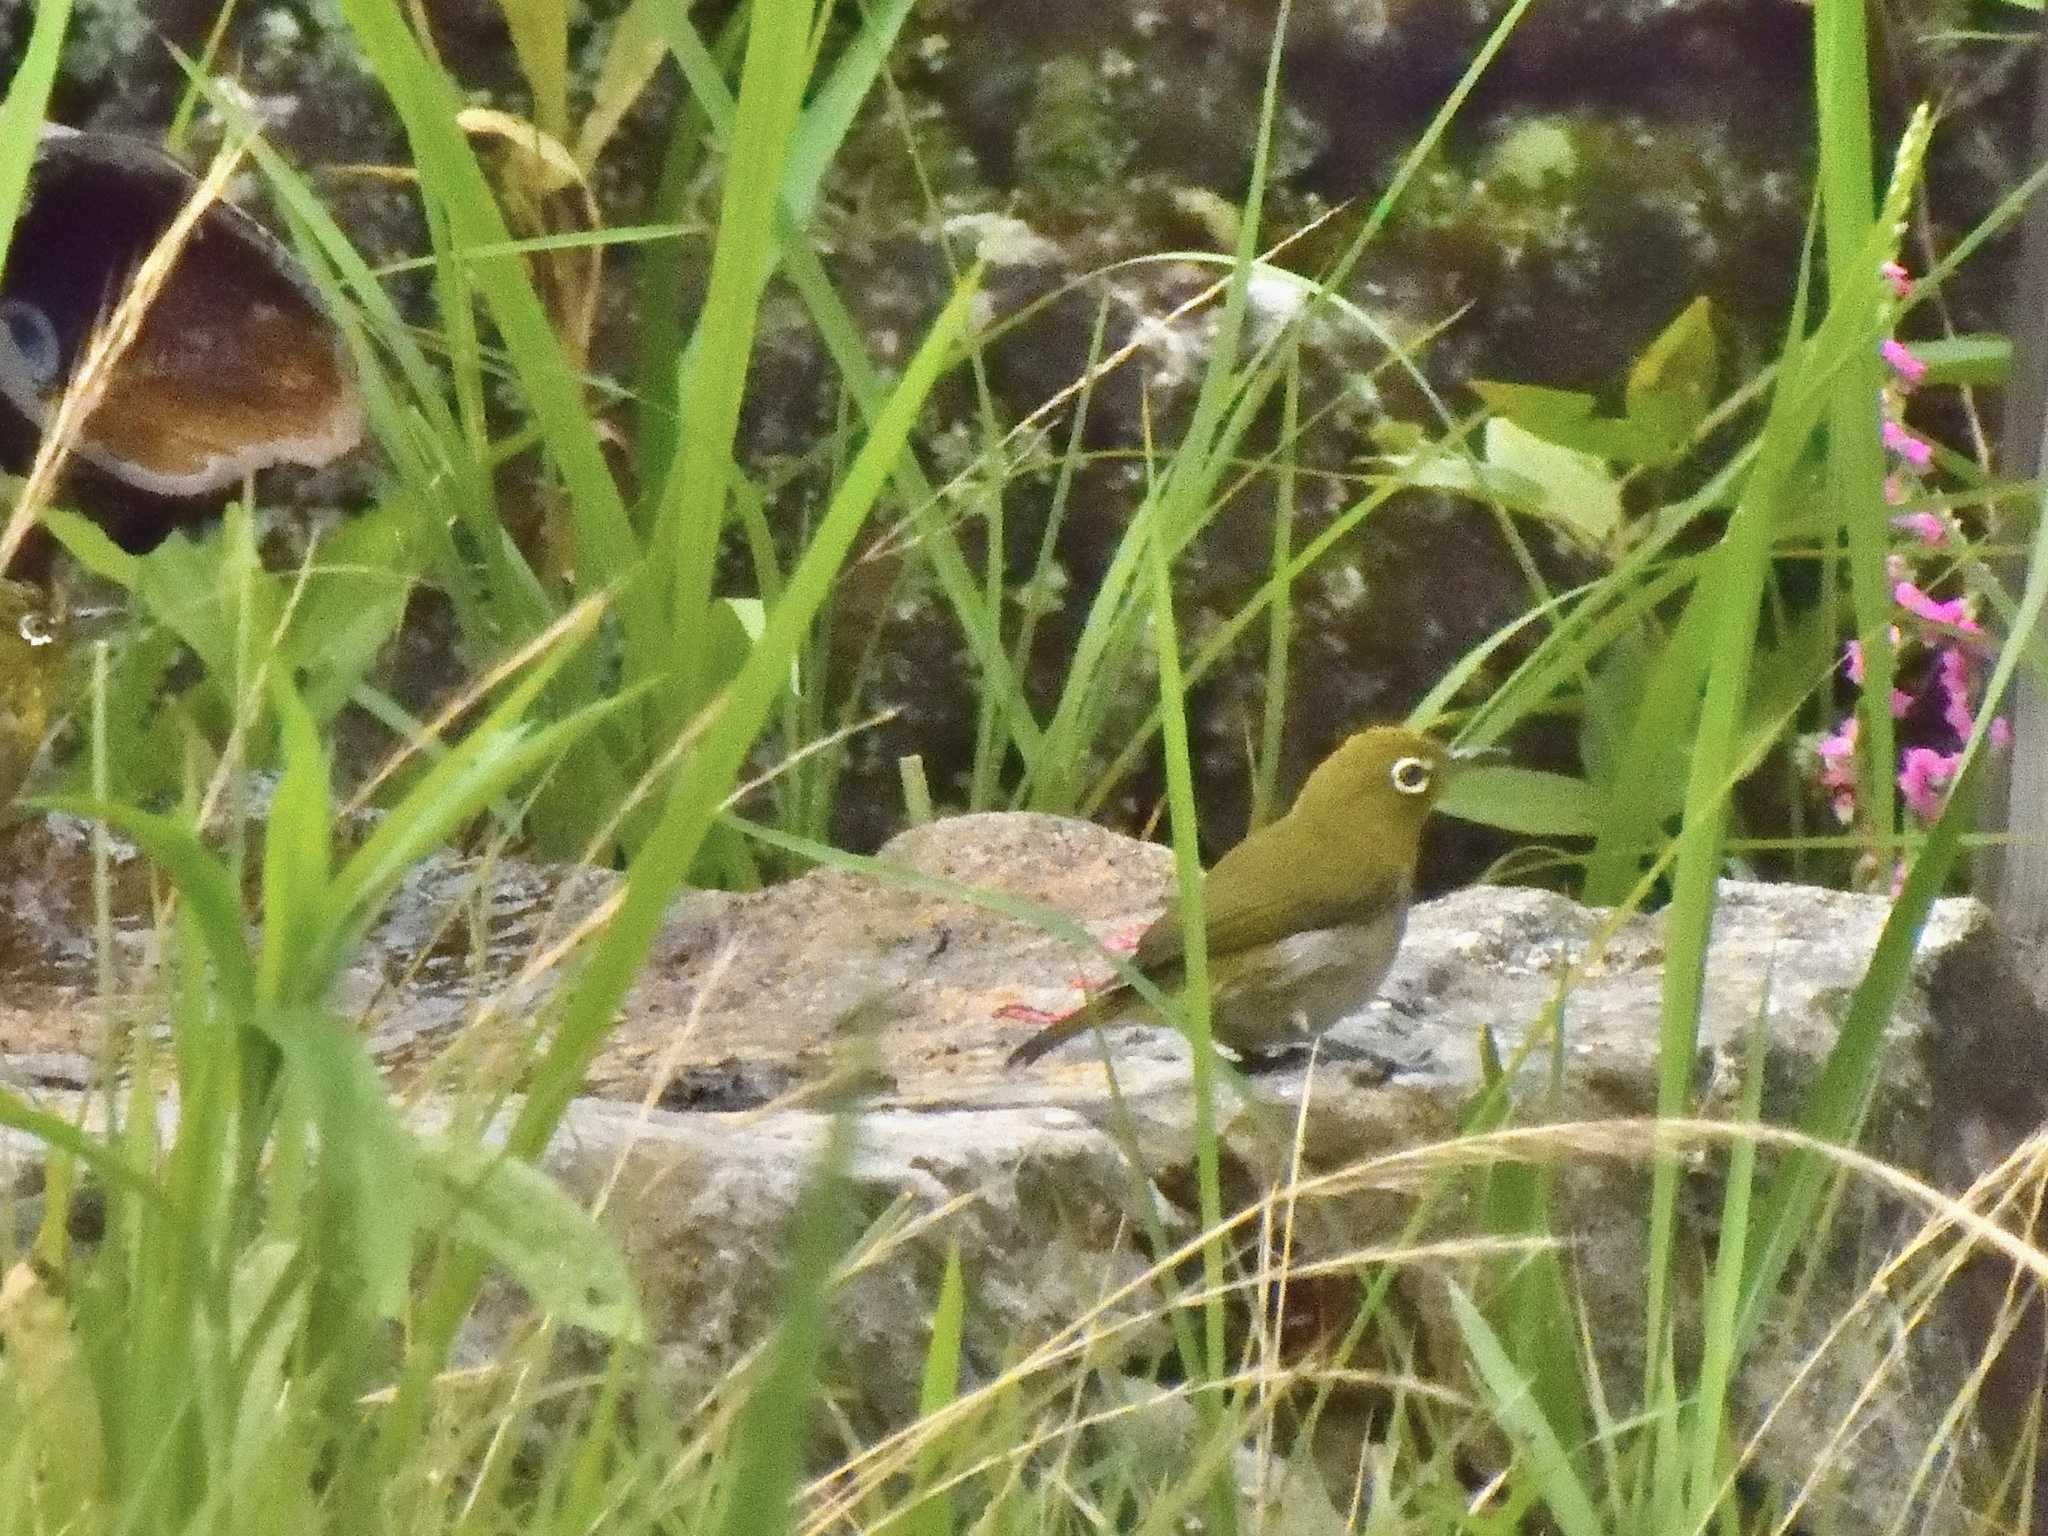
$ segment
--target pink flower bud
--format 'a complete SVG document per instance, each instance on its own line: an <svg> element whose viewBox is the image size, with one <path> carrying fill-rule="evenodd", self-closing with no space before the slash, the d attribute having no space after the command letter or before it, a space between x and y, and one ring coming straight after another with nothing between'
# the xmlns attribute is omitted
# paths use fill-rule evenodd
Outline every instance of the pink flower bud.
<svg viewBox="0 0 2048 1536"><path fill-rule="evenodd" d="M1910 433L1897 421L1886 418L1881 429L1882 439L1885 446L1917 469L1925 469L1932 464L1932 450L1929 444Z"/></svg>
<svg viewBox="0 0 2048 1536"><path fill-rule="evenodd" d="M1959 754L1945 754L1926 747L1911 747L1903 754L1898 786L1901 794L1910 809L1923 820L1933 820L1940 812L1942 796L1953 775Z"/></svg>
<svg viewBox="0 0 2048 1536"><path fill-rule="evenodd" d="M1896 603L1910 613L1928 623L1972 631L1977 627L1968 614L1966 599L1960 597L1945 601L1933 599L1909 579L1895 583L1893 595Z"/></svg>
<svg viewBox="0 0 2048 1536"><path fill-rule="evenodd" d="M1920 383L1927 371L1927 365L1895 338L1886 338L1880 345L1880 354L1907 387Z"/></svg>
<svg viewBox="0 0 2048 1536"><path fill-rule="evenodd" d="M1945 540L1949 528L1939 515L1929 511L1923 511L1895 516L1890 519L1891 526L1911 533L1923 543L1930 545L1939 545Z"/></svg>
<svg viewBox="0 0 2048 1536"><path fill-rule="evenodd" d="M1959 740L1967 739L1974 722L1969 699L1969 663L1961 647L1950 644L1940 651L1935 687L1941 695L1942 714L1944 721Z"/></svg>

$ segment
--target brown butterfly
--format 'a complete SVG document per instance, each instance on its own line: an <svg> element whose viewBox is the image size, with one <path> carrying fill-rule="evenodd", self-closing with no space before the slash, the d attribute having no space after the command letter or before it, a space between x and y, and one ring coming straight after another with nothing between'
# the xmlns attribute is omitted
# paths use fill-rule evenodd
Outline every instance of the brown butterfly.
<svg viewBox="0 0 2048 1536"><path fill-rule="evenodd" d="M283 245L247 214L222 202L205 212L76 443L65 494L128 550L148 550L176 527L210 514L251 472L281 464L321 466L353 447L362 435L362 409L347 348L310 278ZM0 279L0 456L16 469L31 455L98 326L116 303L131 275L191 197L198 182L184 166L160 149L136 138L45 127Z"/></svg>

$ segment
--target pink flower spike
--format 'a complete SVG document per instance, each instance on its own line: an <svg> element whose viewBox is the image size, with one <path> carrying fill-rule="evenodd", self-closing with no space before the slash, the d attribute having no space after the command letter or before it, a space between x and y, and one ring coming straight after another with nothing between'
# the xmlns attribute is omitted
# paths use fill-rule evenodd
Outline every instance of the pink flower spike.
<svg viewBox="0 0 2048 1536"><path fill-rule="evenodd" d="M1960 597L1945 601L1935 600L1910 580L1896 582L1893 593L1895 602L1910 613L1928 623L1972 630L1976 627L1967 612L1966 600Z"/></svg>
<svg viewBox="0 0 2048 1536"><path fill-rule="evenodd" d="M1910 709L1914 701L1913 696L1907 692L1896 688L1891 691L1890 702L1890 711L1893 718L1903 718Z"/></svg>
<svg viewBox="0 0 2048 1536"><path fill-rule="evenodd" d="M1861 641L1853 639L1844 643L1844 672L1849 681L1858 686L1863 685L1865 662L1864 649ZM1898 625L1887 626L1888 643L1895 652L1898 648L1902 638Z"/></svg>
<svg viewBox="0 0 2048 1536"><path fill-rule="evenodd" d="M1880 354L1908 388L1916 385L1923 379L1927 371L1927 365L1895 338L1886 338L1880 345Z"/></svg>
<svg viewBox="0 0 2048 1536"><path fill-rule="evenodd" d="M1912 290L1912 283L1906 269L1896 261L1886 261L1879 266L1879 274L1886 282L1896 297L1903 298L1908 297Z"/></svg>
<svg viewBox="0 0 2048 1536"><path fill-rule="evenodd" d="M1993 718L1988 731L1988 742L1994 750L2003 751L2010 745L2012 733L2009 721L2004 715Z"/></svg>
<svg viewBox="0 0 2048 1536"><path fill-rule="evenodd" d="M1967 740L1974 723L1968 695L1969 688L1968 661L1960 647L1952 645L1943 648L1940 653L1936 684L1942 695L1942 713L1944 721L1958 740Z"/></svg>
<svg viewBox="0 0 2048 1536"><path fill-rule="evenodd" d="M1929 444L1910 433L1897 420L1885 419L1881 429L1884 446L1897 454L1917 469L1925 469L1932 464L1932 449Z"/></svg>
<svg viewBox="0 0 2048 1536"><path fill-rule="evenodd" d="M1891 526L1911 533L1923 543L1929 545L1939 545L1945 540L1949 528L1937 513L1923 511L1895 516L1890 519Z"/></svg>
<svg viewBox="0 0 2048 1536"><path fill-rule="evenodd" d="M1853 715L1843 720L1834 732L1816 743L1815 749L1819 762L1818 784L1827 795L1833 813L1841 824L1848 825L1854 821L1856 806L1856 775L1855 748L1857 721Z"/></svg>
<svg viewBox="0 0 2048 1536"><path fill-rule="evenodd" d="M1822 738L1816 745L1815 751L1823 763L1824 771L1853 758L1856 744L1858 725L1856 717L1852 715L1844 719L1833 734Z"/></svg>
<svg viewBox="0 0 2048 1536"><path fill-rule="evenodd" d="M1938 752L1928 747L1911 747L1904 752L1898 779L1898 787L1909 808L1923 820L1931 820L1939 814L1942 796L1954 772L1958 756Z"/></svg>

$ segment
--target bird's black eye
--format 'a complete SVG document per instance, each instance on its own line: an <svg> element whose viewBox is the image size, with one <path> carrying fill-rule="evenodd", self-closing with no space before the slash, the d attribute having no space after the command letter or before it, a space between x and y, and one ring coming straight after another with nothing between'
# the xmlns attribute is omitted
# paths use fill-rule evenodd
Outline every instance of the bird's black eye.
<svg viewBox="0 0 2048 1536"><path fill-rule="evenodd" d="M1411 795L1422 794L1430 788L1433 774L1433 765L1425 758L1409 756L1396 760L1392 766L1390 776L1394 788L1401 793Z"/></svg>
<svg viewBox="0 0 2048 1536"><path fill-rule="evenodd" d="M62 345L55 326L42 308L20 299L0 300L0 327L4 327L6 341L17 355L20 369L39 394L56 382L62 367Z"/></svg>

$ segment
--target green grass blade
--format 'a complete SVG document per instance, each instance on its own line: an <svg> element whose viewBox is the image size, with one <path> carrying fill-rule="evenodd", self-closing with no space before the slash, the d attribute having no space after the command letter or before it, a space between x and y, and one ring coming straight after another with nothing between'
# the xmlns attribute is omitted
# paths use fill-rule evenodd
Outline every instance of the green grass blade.
<svg viewBox="0 0 2048 1536"><path fill-rule="evenodd" d="M33 7L33 24L23 56L0 104L0 254L4 254L26 192L71 11L71 0L43 0Z"/></svg>
<svg viewBox="0 0 2048 1536"><path fill-rule="evenodd" d="M957 292L906 369L903 380L849 469L740 673L724 694L702 736L670 789L660 822L629 866L624 903L563 1004L561 1031L538 1069L511 1144L523 1156L536 1154L582 1079L583 1073L651 944L674 891L680 885L774 702L786 688L790 668L859 529L873 508L933 386L944 371L965 328L975 286L971 280Z"/></svg>
<svg viewBox="0 0 2048 1536"><path fill-rule="evenodd" d="M715 564L727 518L733 449L763 291L774 266L780 187L808 78L813 7L802 0L786 0L752 10L738 98L728 142L718 233L695 334L681 361L679 451L660 495L653 536L653 557L662 577L668 633L692 635L702 632L710 605ZM676 730L707 698L703 656L690 652L674 660L675 689L667 725ZM627 657L628 679L649 675L670 650Z"/></svg>
<svg viewBox="0 0 2048 1536"><path fill-rule="evenodd" d="M781 1320L761 1376L736 1425L729 1484L718 1529L722 1536L786 1536L795 1519L794 1497L812 1427L812 1406L825 1345L826 1312L833 1271L853 1239L845 1174L851 1154L852 1132L844 1119L835 1119L823 1157L793 1211L788 1230L788 1259L777 1314Z"/></svg>
<svg viewBox="0 0 2048 1536"><path fill-rule="evenodd" d="M332 806L328 762L316 721L285 677L273 670L269 675L271 703L279 722L283 766L265 819L263 857L263 923L257 988L260 1006L267 1008L287 1003L317 1001L298 990L308 979L306 960L319 949L332 846Z"/></svg>
<svg viewBox="0 0 2048 1536"><path fill-rule="evenodd" d="M959 1395L965 1311L965 1289L957 1241L950 1246L933 1309L931 1331L920 1388L919 1417L929 1419L944 1411ZM918 1446L911 1499L901 1513L888 1520L876 1536L952 1536L957 1524L956 1493L950 1488L935 1488L943 1473L951 1434L929 1434Z"/></svg>
<svg viewBox="0 0 2048 1536"><path fill-rule="evenodd" d="M660 653L668 644L657 607L628 581L640 557L620 491L611 473L577 372L572 368L520 258L504 256L464 264L489 307L537 426L567 491L577 537L576 568L579 591L585 595L617 587L619 615L630 652L643 657ZM456 253L506 247L512 238L483 171L455 120L461 104L451 82L424 54L394 0L341 0L342 9L404 122L421 177L444 218Z"/></svg>
<svg viewBox="0 0 2048 1536"><path fill-rule="evenodd" d="M834 62L824 83L814 91L791 143L782 190L783 205L794 228L807 228L823 181L870 91L880 77L915 0L885 0L867 12L857 33Z"/></svg>
<svg viewBox="0 0 2048 1536"><path fill-rule="evenodd" d="M1454 1283L1446 1282L1453 1316L1491 1402L1496 1419L1528 1457L1545 1507L1564 1536L1607 1536L1607 1526L1599 1517L1592 1495L1581 1480L1568 1453L1499 1339L1474 1303Z"/></svg>
<svg viewBox="0 0 2048 1536"><path fill-rule="evenodd" d="M1690 1448L1692 1456L1688 1473L1694 1526L1703 1525L1721 1498L1728 1433L1725 1417L1742 1341L1739 1319L1746 1270L1757 1157L1755 1141L1735 1140L1730 1147L1717 1243L1701 1323L1702 1347ZM1745 1123L1761 1124L1763 1087L1768 1063L1770 978L1768 974L1751 1025L1745 1060L1740 1115Z"/></svg>

